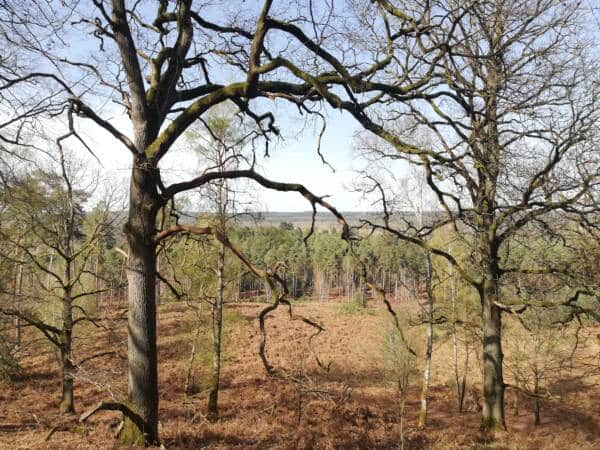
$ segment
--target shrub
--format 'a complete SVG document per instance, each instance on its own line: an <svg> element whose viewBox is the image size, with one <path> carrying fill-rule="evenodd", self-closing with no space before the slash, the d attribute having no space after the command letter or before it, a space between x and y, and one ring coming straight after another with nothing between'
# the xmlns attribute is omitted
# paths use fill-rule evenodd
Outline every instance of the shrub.
<svg viewBox="0 0 600 450"><path fill-rule="evenodd" d="M21 369L13 353L14 349L13 347L4 336L0 336L0 381L7 382L13 381L20 373Z"/></svg>

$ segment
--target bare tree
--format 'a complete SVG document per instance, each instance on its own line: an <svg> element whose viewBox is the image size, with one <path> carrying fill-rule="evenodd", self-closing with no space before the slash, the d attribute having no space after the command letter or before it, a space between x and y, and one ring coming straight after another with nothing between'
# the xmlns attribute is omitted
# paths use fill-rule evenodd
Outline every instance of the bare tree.
<svg viewBox="0 0 600 450"><path fill-rule="evenodd" d="M81 186L81 175L74 160L68 159L61 148L59 154L60 158L50 170L37 170L13 180L1 195L7 207L4 211L0 236L6 242L10 242L19 250L17 254L5 254L1 256L12 261L18 269L19 285L24 267L29 267L37 283L37 295L30 297L19 290L12 298L19 297L18 303L1 305L0 313L20 320L40 331L57 350L60 358L62 393L59 408L62 413L74 413L73 387L77 366L73 353L73 331L78 324L86 322L99 326L100 318L89 314L82 302L107 289L97 290L95 283L88 283L86 279L97 275L89 270L89 262L97 247L103 245L106 233L118 216L111 211L111 202L105 202L102 209L84 229L85 214L83 207L91 194L88 186ZM52 300L58 300L61 311L59 320L42 316L39 309L52 306ZM40 304L41 299L48 299L49 304Z"/></svg>
<svg viewBox="0 0 600 450"><path fill-rule="evenodd" d="M290 17L291 9L284 6L272 11L272 1L266 0L260 9L232 7L234 20L214 21L211 16L227 17L221 8L217 13L193 0L159 1L152 5L138 2L130 6L123 0L94 0L93 8L75 1L65 1L55 8L43 2L32 2L39 8L50 7L52 14L39 14L44 18L52 17L59 27L52 27L51 40L35 40L28 20L13 6L2 4L3 25L6 35L21 37L15 44L37 59L42 70L26 67L3 75L1 91L12 97L14 113L2 129L12 144L19 144L19 125L36 115L52 116L66 110L70 138L77 139L93 153L74 126L75 115L86 118L115 138L132 156L132 167L129 202L129 217L125 230L129 245L128 259L129 347L128 404L115 408L127 414L121 440L125 443L158 443L158 400L156 342L156 275L157 217L181 192L200 187L216 179L248 178L270 189L301 192L314 205L322 201L300 185L273 182L255 172L253 166L243 170L218 171L207 168L197 177L168 185L161 175L160 163L188 127L214 106L228 101L234 103L244 115L254 120L262 140L278 133L273 116L257 98L261 97L291 103L303 113L323 114L313 107L325 95L329 104L340 107L327 90L341 84L349 86L348 93L374 89L374 84L361 85L392 61L391 43L420 29L420 22L409 16L402 16L397 32L383 34L378 51L353 56L354 62L341 63L348 47L331 26L331 17L339 17L331 7L317 11L300 4L297 17ZM108 117L115 108L101 107L105 98L127 115L132 131L131 137ZM76 56L68 52L68 44L74 35L81 39L84 30L91 32L91 39ZM363 21L362 12L352 21L355 28L378 17L385 21L386 11L373 7L367 20ZM42 90L46 103L33 111L25 100L35 90ZM407 92L415 88L407 78L400 90ZM349 27L346 16L340 26ZM274 19L272 14L280 14L284 19ZM267 39L267 34L277 36L274 40Z"/></svg>
<svg viewBox="0 0 600 450"><path fill-rule="evenodd" d="M259 76L277 68L271 63L261 67L266 18L272 2L266 1L254 32L248 32L234 25L226 26L210 22L193 10L191 0L180 1L174 4L164 1L157 2L153 8L137 3L130 9L124 0L103 1L98 0L92 9L77 2L64 2L52 12L63 19L64 28L56 29L52 37L58 49L33 38L31 24L19 9L3 4L5 34L22 38L17 44L43 61L44 71L24 69L3 77L2 91L15 98L12 116L3 129L14 123L25 123L29 117L42 110L46 116L55 113L54 104L68 103L68 137L77 138L92 152L74 128L73 117L77 115L90 119L120 142L132 155L133 164L130 189L129 218L125 230L128 239L129 357L129 408L122 405L121 410L128 412L121 438L126 443L158 443L158 399L156 345L156 244L157 215L178 193L199 187L213 180L228 177L255 177L253 170L223 172L210 170L191 180L166 186L160 174L159 163L186 128L213 106L229 100L255 120L261 134L277 133L271 113L260 114L250 111L249 100L259 95L267 95L282 89L277 82L259 82ZM103 116L99 104L102 98L108 98L123 106L131 122L134 136L130 138ZM77 60L64 50L68 35L82 28L91 29L96 43L89 42L84 56ZM214 81L209 74L210 63L220 66L225 59L243 80L225 85ZM33 112L26 101L19 102L40 84L44 82L47 101ZM285 85L284 93L305 95L310 91L305 85ZM21 129L14 130L10 143L18 144ZM195 49L210 47L208 55ZM112 64L116 53L120 64ZM34 2L42 10L44 2ZM236 37L246 41L239 46ZM211 34L217 43L211 42Z"/></svg>
<svg viewBox="0 0 600 450"><path fill-rule="evenodd" d="M427 307L425 315L426 330L425 357L420 402L420 408L418 422L418 427L422 429L426 427L427 413L427 401L430 382L432 357L433 351L434 302L433 279L433 270L431 256L426 249L423 253L425 273L425 290L427 303ZM413 208L417 216L417 227L423 228L423 217L425 205L424 192L426 188L426 181L421 173L414 174L416 191L416 208Z"/></svg>
<svg viewBox="0 0 600 450"><path fill-rule="evenodd" d="M364 222L373 227L385 230L400 238L416 243L449 260L461 275L478 293L481 301L483 326L483 401L482 421L484 428L505 428L501 336L503 311L514 309L500 302L501 280L505 274L521 271L542 273L554 271L552 267L540 267L534 262L527 267L515 267L504 257L511 241L534 227L542 231L549 222L573 220L593 211L599 177L597 152L594 148L598 127L597 84L593 79L597 64L582 36L585 11L579 4L550 0L533 1L501 0L462 2L447 0L433 2L430 29L420 46L411 47L399 72L407 73L410 66L430 62L431 76L417 92L406 96L389 94L379 99L370 116L348 109L363 125L380 139L372 141L372 150L382 158L407 160L424 168L430 188L437 194L440 213L421 229L413 223L398 227L390 221L387 213L382 223ZM475 271L467 270L451 252L429 246L426 239L435 229L452 228L472 249ZM410 135L430 131L435 138L430 146L421 146ZM433 46L444 46L444 53L426 51ZM400 2L400 9L409 8L409 2Z"/></svg>
<svg viewBox="0 0 600 450"><path fill-rule="evenodd" d="M208 127L197 132L191 130L188 134L189 141L194 148L203 166L213 167L218 171L232 170L239 167L250 155L246 148L254 134L253 130L237 118L231 109L220 108L212 111L205 120ZM216 267L212 267L215 276L210 291L211 295L207 297L211 307L212 315L213 360L210 381L207 418L211 421L216 421L219 416L218 402L222 355L223 308L225 304L226 287L232 280L227 280L226 265L226 247L224 243L217 241ZM227 236L232 228L232 222L236 220L239 205L243 200L239 198L239 191L229 180L219 179L204 186L201 191L203 202L202 206L209 212L208 223L215 227L222 235Z"/></svg>

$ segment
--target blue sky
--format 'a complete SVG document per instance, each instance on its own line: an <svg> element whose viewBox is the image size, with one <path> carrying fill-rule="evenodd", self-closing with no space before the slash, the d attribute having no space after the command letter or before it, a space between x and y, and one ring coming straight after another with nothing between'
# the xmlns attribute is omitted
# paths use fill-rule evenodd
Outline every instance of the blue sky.
<svg viewBox="0 0 600 450"><path fill-rule="evenodd" d="M371 202L364 199L361 194L353 191L353 185L358 176L355 171L366 164L357 154L353 147L353 137L358 128L355 122L348 114L330 110L327 120L327 129L321 143L321 151L336 172L322 163L316 151L317 145L317 132L312 126L305 127L304 131L298 134L304 124L298 120L283 119L279 124L283 137L271 150L269 158L261 158L259 162L260 172L272 180L301 183L317 195L330 195L329 201L341 211L362 211L373 210ZM131 166L131 157L127 150L117 141L90 121L79 120L78 127L94 149L103 167L89 157L90 168L99 169L103 175L126 187ZM260 204L257 209L265 211L305 211L310 209L310 205L299 194L273 192L256 186ZM169 181L180 181L193 176L196 162L190 162L190 153L175 149L165 160L162 168L163 176ZM113 116L111 122L119 125L121 130L127 132L130 125L127 117Z"/></svg>
<svg viewBox="0 0 600 450"><path fill-rule="evenodd" d="M365 161L361 160L353 148L353 137L358 128L357 123L349 114L330 110L321 112L327 115L327 130L322 140L321 151L336 172L322 163L316 151L318 127L305 127L295 108L280 103L264 101L260 105L261 110L265 107L272 109L284 137L272 148L270 158L260 160L260 172L267 177L279 181L302 183L316 195L330 195L329 201L341 211L365 211L374 209L370 201L363 199L360 193L353 191L353 185L357 177L355 170L364 167ZM129 178L131 166L131 156L117 140L86 119L77 119L77 126L98 156L103 166L103 174L122 184L125 192ZM305 211L310 209L310 205L299 194L268 191L257 186L260 203L257 209L269 211ZM192 177L197 166L194 157L188 152L172 149L161 164L162 173L167 182L181 181ZM112 104L95 105L103 118L107 119L128 136L132 136L131 123L124 113L113 105ZM65 51L84 60L96 51L97 40L87 38L70 40ZM239 78L239 74L218 73L221 69L214 66L210 69L226 81L233 81ZM263 2L243 2L245 8L258 8ZM221 14L222 10L216 11L209 7L202 10L204 14ZM90 165L99 168L98 163L90 159ZM81 149L81 154L85 154L85 150ZM223 20L220 16L216 21Z"/></svg>

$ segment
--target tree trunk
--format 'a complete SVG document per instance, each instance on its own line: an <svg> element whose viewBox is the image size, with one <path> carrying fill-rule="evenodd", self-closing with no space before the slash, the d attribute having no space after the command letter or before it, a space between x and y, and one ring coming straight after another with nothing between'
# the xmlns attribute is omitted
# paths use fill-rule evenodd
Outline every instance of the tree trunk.
<svg viewBox="0 0 600 450"><path fill-rule="evenodd" d="M402 268L401 277L400 275L401 281L401 302L404 303L407 301L407 290L406 288L407 284L406 284L408 281L406 276L406 272L405 268Z"/></svg>
<svg viewBox="0 0 600 450"><path fill-rule="evenodd" d="M23 273L23 268L22 264L18 264L15 278L14 295L14 307L20 312L20 307ZM19 317L15 316L14 320L15 332L15 345L20 347L21 341L21 322Z"/></svg>
<svg viewBox="0 0 600 450"><path fill-rule="evenodd" d="M400 402L400 418L399 423L400 445L400 450L404 450L405 446L404 428L405 408L406 401L404 393Z"/></svg>
<svg viewBox="0 0 600 450"><path fill-rule="evenodd" d="M469 356L470 354L468 344L465 337L465 356L463 370L462 379L460 383L459 387L457 391L458 399L458 408L459 412L463 412L465 396L467 388L467 376L469 368Z"/></svg>
<svg viewBox="0 0 600 450"><path fill-rule="evenodd" d="M463 412L465 394L466 392L467 377L469 358L468 342L465 335L465 356L462 380L460 378L458 362L458 340L456 324L457 320L456 303L456 289L453 268L449 262L450 276L450 280L451 318L452 322L451 329L452 332L454 368L454 375L456 387L457 405L458 412Z"/></svg>
<svg viewBox="0 0 600 450"><path fill-rule="evenodd" d="M430 378L433 342L433 301L432 279L431 266L431 257L427 251L425 255L426 275L426 286L428 306L427 313L427 329L426 344L425 361L423 375L423 380L420 401L420 409L418 421L418 428L421 429L425 428L427 415L427 398Z"/></svg>
<svg viewBox="0 0 600 450"><path fill-rule="evenodd" d="M63 342L60 349L61 367L61 388L62 390L61 401L59 405L59 411L63 414L71 414L75 413L74 404L73 386L74 382L74 366L72 362L71 351L71 337L67 335L66 331L63 335Z"/></svg>
<svg viewBox="0 0 600 450"><path fill-rule="evenodd" d="M73 391L74 375L75 368L72 361L72 338L73 320L72 295L69 287L65 291L63 301L63 328L60 340L61 380L62 392L61 401L59 405L60 412L64 414L71 414L75 412ZM70 261L66 261L66 271L67 277L70 277Z"/></svg>
<svg viewBox="0 0 600 450"><path fill-rule="evenodd" d="M100 292L98 292L100 289L100 280L99 276L100 270L100 262L99 264L100 255L98 254L95 259L95 265L93 275L94 273L94 288L96 292L95 297L96 304L98 308L100 308L102 304L102 296Z"/></svg>
<svg viewBox="0 0 600 450"><path fill-rule="evenodd" d="M157 210L159 206L158 196L152 178L151 168L144 168L144 162L136 161L131 178L129 216L125 229L129 245L129 254L127 271L128 287L128 398L129 406L139 417L139 426L127 417L119 439L124 444L131 445L158 444L158 398L156 332L156 246L154 240Z"/></svg>
<svg viewBox="0 0 600 450"><path fill-rule="evenodd" d="M189 359L187 372L184 387L184 397L190 394L192 389L192 384L193 368L196 355L197 351L197 344L199 339L201 328L201 323L199 318L196 325L196 331L195 336L193 341Z"/></svg>
<svg viewBox="0 0 600 450"><path fill-rule="evenodd" d="M50 290L52 288L51 285L51 274L53 266L54 254L52 253L51 252L50 257L47 272L45 288L46 290Z"/></svg>
<svg viewBox="0 0 600 450"><path fill-rule="evenodd" d="M451 316L452 321L451 326L453 349L453 355L454 375L456 388L458 412L462 412L463 402L460 400L465 397L462 395L460 381L458 363L458 348L457 335L456 322L457 318L456 309L456 301L454 281L454 276L452 271L452 267L449 262L450 274L450 282Z"/></svg>
<svg viewBox="0 0 600 450"><path fill-rule="evenodd" d="M488 430L499 429L506 430L504 407L503 356L501 338L501 309L495 304L498 294L498 275L499 271L494 268L492 262L486 273L482 292L483 352L483 393L482 428Z"/></svg>
<svg viewBox="0 0 600 450"><path fill-rule="evenodd" d="M224 278L225 248L223 244L220 244L219 249L217 273L218 271L218 292L216 301L213 307L213 362L210 391L209 389L207 420L215 422L218 418L218 399L220 378L221 360L221 344L224 294L224 287L225 283Z"/></svg>
<svg viewBox="0 0 600 450"><path fill-rule="evenodd" d="M366 284L367 283L363 283L361 287L361 306L362 308L366 308L367 307L368 297L368 288Z"/></svg>
<svg viewBox="0 0 600 450"><path fill-rule="evenodd" d="M156 300L156 304L159 305L161 304L161 284L160 279L157 278L155 282L155 289L156 291L155 296ZM159 275L161 269L160 264L160 256L159 253L156 257L156 271Z"/></svg>
<svg viewBox="0 0 600 450"><path fill-rule="evenodd" d="M541 401L539 395L539 384L537 378L535 381L534 392L534 396L533 400L534 404L534 425L538 426L541 422Z"/></svg>

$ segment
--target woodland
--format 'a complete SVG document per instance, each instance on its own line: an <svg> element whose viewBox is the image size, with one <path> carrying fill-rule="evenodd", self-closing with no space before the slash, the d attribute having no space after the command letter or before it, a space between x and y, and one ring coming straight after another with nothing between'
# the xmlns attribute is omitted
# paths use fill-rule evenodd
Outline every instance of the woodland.
<svg viewBox="0 0 600 450"><path fill-rule="evenodd" d="M245 0L0 0L0 448L91 448L592 449L600 447L600 106L600 9L593 0ZM370 206L368 211L344 211L329 194L334 181L306 184L308 166L292 164L284 174L268 162L300 142L305 160L313 159L336 175L336 159L324 144L340 116L353 126L353 137L343 144L355 163L352 184L344 187ZM260 197L269 191L304 200L306 212L270 212ZM105 167L117 153L129 161L122 180L111 177Z"/></svg>

